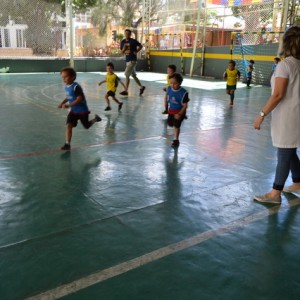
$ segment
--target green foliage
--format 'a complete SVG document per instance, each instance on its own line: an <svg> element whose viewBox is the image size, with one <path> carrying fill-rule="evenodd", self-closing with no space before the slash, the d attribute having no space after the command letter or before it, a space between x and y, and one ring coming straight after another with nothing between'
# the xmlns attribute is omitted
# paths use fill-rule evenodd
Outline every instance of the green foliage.
<svg viewBox="0 0 300 300"><path fill-rule="evenodd" d="M140 23L142 19L143 5L143 0L108 0L106 4L103 0L98 0L92 12L92 23L99 28L99 34L100 36L105 34L107 29L107 25L113 21L118 24L125 28L136 28ZM155 15L162 6L163 0L151 0L151 16Z"/></svg>
<svg viewBox="0 0 300 300"><path fill-rule="evenodd" d="M97 0L72 0L73 8L75 12L79 12L83 11L87 8L95 6L97 2ZM54 3L61 4L62 12L65 12L65 0L45 0L50 3Z"/></svg>

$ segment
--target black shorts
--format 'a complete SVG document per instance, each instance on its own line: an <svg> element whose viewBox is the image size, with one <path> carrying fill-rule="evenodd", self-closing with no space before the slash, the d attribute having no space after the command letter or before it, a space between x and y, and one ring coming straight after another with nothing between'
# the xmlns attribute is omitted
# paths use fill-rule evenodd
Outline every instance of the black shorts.
<svg viewBox="0 0 300 300"><path fill-rule="evenodd" d="M82 124L85 128L89 128L90 127L89 116L89 112L82 114L77 114L72 112L68 112L70 113L68 114L66 124L72 124L73 127L76 127L78 123L78 120L80 120Z"/></svg>
<svg viewBox="0 0 300 300"><path fill-rule="evenodd" d="M178 120L179 119L175 119L175 115L173 114L169 114L168 116L167 123L170 127L174 127L179 128L181 127L181 124L184 119L184 116L180 116L182 117Z"/></svg>
<svg viewBox="0 0 300 300"><path fill-rule="evenodd" d="M107 91L107 96L115 97L115 92L111 91Z"/></svg>
<svg viewBox="0 0 300 300"><path fill-rule="evenodd" d="M232 91L236 90L236 85L226 85L226 90L234 90Z"/></svg>

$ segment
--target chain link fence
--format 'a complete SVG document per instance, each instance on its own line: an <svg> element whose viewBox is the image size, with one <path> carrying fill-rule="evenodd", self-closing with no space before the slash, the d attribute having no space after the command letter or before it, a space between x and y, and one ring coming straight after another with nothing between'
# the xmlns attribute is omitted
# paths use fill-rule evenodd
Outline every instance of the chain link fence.
<svg viewBox="0 0 300 300"><path fill-rule="evenodd" d="M48 0L0 0L0 57L10 57L14 56L23 57L33 56L38 57L69 57L68 35L70 31L67 19L63 14L61 5ZM230 6L218 5L208 5L201 10L199 37L197 41L197 47L201 47L204 42L206 46L218 46L231 45L231 32L248 32L247 42L244 38L244 44L262 44L277 43L278 36L269 34L255 35L251 36L251 32L278 32L282 26L282 8L286 2L282 0L273 1L269 0L258 1L248 0L250 4ZM151 22L149 34L161 34L159 38L152 38L150 42L150 48L162 50L180 48L177 39L168 39L167 34L180 34L182 38L182 48L192 48L195 43L195 34L197 26L197 13L199 8L196 0L167 0L162 8ZM113 40L113 33L124 32L117 20L112 21L104 34L100 35L97 27L92 25L91 20L93 9L89 9L85 12L80 14L73 14L73 44L74 56L120 56L119 43L122 37L117 35ZM291 19L299 16L299 1L296 1L291 13ZM204 1L208 3L244 3L244 1L223 1ZM138 33L143 29L137 28Z"/></svg>
<svg viewBox="0 0 300 300"><path fill-rule="evenodd" d="M66 42L65 39L65 22L61 15L61 6L58 4L54 4L47 1L39 0L1 0L0 5L0 57L7 57L15 56L20 57L27 57L34 56L39 57L52 56L56 56L58 52L65 49Z"/></svg>

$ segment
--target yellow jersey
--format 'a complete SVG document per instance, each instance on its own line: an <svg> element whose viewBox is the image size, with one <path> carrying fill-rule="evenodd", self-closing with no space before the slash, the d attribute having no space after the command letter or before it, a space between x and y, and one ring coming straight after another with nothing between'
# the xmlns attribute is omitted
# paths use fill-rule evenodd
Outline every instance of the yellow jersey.
<svg viewBox="0 0 300 300"><path fill-rule="evenodd" d="M230 70L228 67L224 73L224 76L223 76L226 80L227 78L227 85L232 86L232 85L236 85L239 78L240 78L240 74L239 70L236 69Z"/></svg>
<svg viewBox="0 0 300 300"><path fill-rule="evenodd" d="M120 79L116 74L112 73L113 74L107 73L106 75L107 91L109 91L116 92L118 84L118 83L120 80Z"/></svg>

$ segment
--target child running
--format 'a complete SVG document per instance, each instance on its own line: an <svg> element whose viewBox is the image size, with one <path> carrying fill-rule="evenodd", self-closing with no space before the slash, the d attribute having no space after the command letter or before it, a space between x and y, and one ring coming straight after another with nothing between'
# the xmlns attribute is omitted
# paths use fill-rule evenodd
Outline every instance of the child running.
<svg viewBox="0 0 300 300"><path fill-rule="evenodd" d="M175 139L173 140L172 147L178 147L180 143L179 141L179 137L181 124L185 117L188 105L189 99L188 93L181 85L183 81L183 77L178 73L173 73L175 74L170 75L170 85L167 89L166 92L168 104L168 120L167 122L169 126L174 128L174 133Z"/></svg>
<svg viewBox="0 0 300 300"><path fill-rule="evenodd" d="M167 79L166 77L167 82L167 86L162 89L166 92L168 87L169 85L170 87L170 76L176 72L176 66L172 64L167 67ZM168 106L167 95L165 94L164 102L165 110L161 113L164 114L168 114Z"/></svg>
<svg viewBox="0 0 300 300"><path fill-rule="evenodd" d="M237 81L240 80L240 71L235 68L236 63L232 60L230 60L228 64L228 68L226 70L223 75L224 80L228 81L227 82L226 88L226 92L229 96L230 94L230 105L232 106L234 103L234 93L236 89Z"/></svg>
<svg viewBox="0 0 300 300"><path fill-rule="evenodd" d="M106 82L107 82L107 92L105 96L105 99L107 103L107 108L106 106L105 111L110 111L111 109L109 98L110 96L118 105L118 111L120 111L122 107L123 103L118 100L115 96L115 95L119 81L125 89L125 86L121 80L114 72L114 66L112 63L108 63L106 67L107 72L106 77L106 79L98 83L99 86Z"/></svg>
<svg viewBox="0 0 300 300"><path fill-rule="evenodd" d="M250 86L252 79L252 73L254 69L254 66L253 66L255 62L253 61L255 60L250 60L249 63L246 74L247 79L246 77L247 88L250 88Z"/></svg>
<svg viewBox="0 0 300 300"><path fill-rule="evenodd" d="M83 126L87 129L91 127L95 122L101 121L101 118L95 113L95 118L89 121L89 116L90 112L88 108L86 99L82 89L80 85L76 81L76 71L70 67L66 67L61 70L61 76L63 81L65 85L66 97L58 106L58 108L70 108L70 111L67 117L66 126L66 140L65 144L61 148L61 150L70 150L71 148L72 129L77 126L78 120L80 120Z"/></svg>

